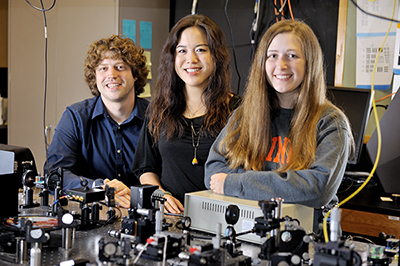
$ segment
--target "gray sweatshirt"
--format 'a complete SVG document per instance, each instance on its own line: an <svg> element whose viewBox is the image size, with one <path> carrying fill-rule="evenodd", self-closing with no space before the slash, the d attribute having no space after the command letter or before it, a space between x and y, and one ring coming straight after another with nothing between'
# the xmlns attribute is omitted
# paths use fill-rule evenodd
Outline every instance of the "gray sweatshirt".
<svg viewBox="0 0 400 266"><path fill-rule="evenodd" d="M349 153L349 139L348 128L342 113L332 108L328 108L323 113L317 125L317 146L315 154L315 162L307 169L295 171L290 170L284 174L271 171L279 166L278 162L284 162L288 159L283 151L285 143L289 143L286 137L294 111L282 108L279 116L272 122L273 133L269 151L266 157L265 168L261 171L247 171L242 168L230 169L226 162L226 158L219 151L219 144L226 134L227 126L223 129L212 146L205 167L205 185L209 190L211 175L218 173L227 173L224 185L224 195L253 200L269 200L274 197L282 197L285 203L295 203L317 208L337 202L336 194L345 171Z"/></svg>

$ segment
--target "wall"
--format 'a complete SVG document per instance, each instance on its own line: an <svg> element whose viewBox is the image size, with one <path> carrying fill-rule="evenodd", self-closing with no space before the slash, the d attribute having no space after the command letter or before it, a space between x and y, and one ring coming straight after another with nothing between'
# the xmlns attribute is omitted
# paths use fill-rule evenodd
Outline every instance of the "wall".
<svg viewBox="0 0 400 266"><path fill-rule="evenodd" d="M169 22L170 8L169 1L163 0L144 1L142 0L120 0L119 17L119 32L123 33L123 21L124 19L136 21L136 39L134 40L136 44L140 45L140 21L152 22L152 45L151 49L145 49L146 51L151 52L151 64L152 62L151 71L152 79L148 80L150 85L151 91L154 87L156 78L158 71L158 61L163 45L167 38L169 30Z"/></svg>
<svg viewBox="0 0 400 266"><path fill-rule="evenodd" d="M122 32L123 19L132 19L138 21L151 21L153 26L152 43L152 64L153 78L157 73L158 57L169 31L169 2L164 0L154 0L144 2L140 0L57 0L54 8L46 13L48 33L48 78L46 100L44 105L44 75L45 71L44 48L45 44L43 14L29 6L25 1L17 0L8 0L9 4L9 73L9 115L8 144L18 146L29 147L34 155L40 172L45 161L44 126L51 126L53 132L66 106L92 96L84 80L83 70L84 60L89 44L96 40ZM43 0L45 8L50 7L54 0ZM137 23L136 35L140 35L139 23ZM45 123L43 119L44 107L46 108L45 115ZM138 37L136 43L140 42Z"/></svg>
<svg viewBox="0 0 400 266"><path fill-rule="evenodd" d="M117 32L117 7L118 1L110 0L58 0L53 10L46 12L48 32L48 72L47 95L45 125L51 125L54 129L66 106L72 103L92 96L83 78L83 64L88 45L95 40L113 34ZM24 1L18 0L9 0L9 58L8 63L10 79L9 84L9 111L8 144L18 146L29 147L34 155L40 172L45 159L44 128L43 118L44 108L44 44L44 25L42 12L35 10ZM44 7L50 7L54 0L43 0Z"/></svg>
<svg viewBox="0 0 400 266"><path fill-rule="evenodd" d="M344 60L343 87L356 87L356 71L355 73L356 65L356 46L357 42L356 35L356 19L357 15L356 8L349 0L348 6L346 36L345 61ZM376 128L376 122L372 113L367 126L366 133L367 136L371 136L374 132ZM376 90L374 99L378 100L386 96L391 93L391 90ZM384 114L386 109L380 107L377 109L378 117L379 121ZM388 98L378 103L381 105L389 105L392 98Z"/></svg>

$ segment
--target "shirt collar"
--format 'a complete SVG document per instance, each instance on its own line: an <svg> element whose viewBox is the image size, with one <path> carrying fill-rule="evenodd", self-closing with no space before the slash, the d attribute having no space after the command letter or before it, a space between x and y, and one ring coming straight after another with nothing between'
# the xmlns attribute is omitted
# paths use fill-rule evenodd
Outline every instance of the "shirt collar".
<svg viewBox="0 0 400 266"><path fill-rule="evenodd" d="M103 115L108 115L108 113L105 107L103 102L102 101L100 96L97 96L97 97L93 113L91 119L94 119L99 116L105 114Z"/></svg>
<svg viewBox="0 0 400 266"><path fill-rule="evenodd" d="M140 118L142 120L144 119L144 115L146 109L141 103L137 96L135 99L135 106L128 119L121 124L123 124L127 123L131 121L136 117ZM99 116L103 115L105 116L109 115L109 114L100 96L97 96L97 98L94 109L91 120L92 119L94 119Z"/></svg>

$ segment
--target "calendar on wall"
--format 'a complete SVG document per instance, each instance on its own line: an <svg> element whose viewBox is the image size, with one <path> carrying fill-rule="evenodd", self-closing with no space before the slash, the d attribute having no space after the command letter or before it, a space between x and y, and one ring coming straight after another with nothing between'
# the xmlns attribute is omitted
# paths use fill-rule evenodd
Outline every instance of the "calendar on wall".
<svg viewBox="0 0 400 266"><path fill-rule="evenodd" d="M369 15L357 10L357 51L356 74L356 83L358 88L371 88L372 81L374 85L374 89L383 90L390 89L393 75L393 62L396 37L396 23L390 23L390 21ZM362 0L357 2L361 8L367 12L384 17L389 18L394 14L394 18L397 18L398 3L396 3L393 14L393 0L381 0L372 2L367 0ZM390 26L389 34L387 36L387 31Z"/></svg>

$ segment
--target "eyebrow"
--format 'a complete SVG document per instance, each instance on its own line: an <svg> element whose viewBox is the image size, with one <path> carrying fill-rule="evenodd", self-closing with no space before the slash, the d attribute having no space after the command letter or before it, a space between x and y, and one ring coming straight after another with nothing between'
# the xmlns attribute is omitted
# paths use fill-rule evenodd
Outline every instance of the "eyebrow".
<svg viewBox="0 0 400 266"><path fill-rule="evenodd" d="M127 65L122 59L121 61L118 61L114 64L111 65L118 65L122 64ZM105 63L101 63L97 66L99 67L100 66L108 66L111 64Z"/></svg>
<svg viewBox="0 0 400 266"><path fill-rule="evenodd" d="M210 45L206 44L199 44L194 47L196 48L202 46L207 46L207 47ZM182 47L187 47L187 45L184 45L180 44L182 45L177 45L176 49L177 48Z"/></svg>
<svg viewBox="0 0 400 266"><path fill-rule="evenodd" d="M289 49L284 52L290 52L294 51L295 52L300 52L298 50L294 49ZM279 51L275 49L273 50L267 50L267 52L279 52Z"/></svg>

